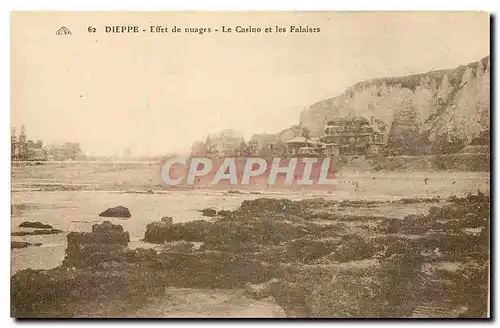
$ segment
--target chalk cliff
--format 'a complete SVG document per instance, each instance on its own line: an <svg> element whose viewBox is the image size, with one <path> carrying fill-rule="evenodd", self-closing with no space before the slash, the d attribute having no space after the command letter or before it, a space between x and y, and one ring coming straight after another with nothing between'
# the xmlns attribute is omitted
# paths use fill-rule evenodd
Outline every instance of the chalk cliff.
<svg viewBox="0 0 500 328"><path fill-rule="evenodd" d="M319 136L323 134L325 122L333 118L351 115L379 118L391 127L389 146L395 153L406 154L418 154L432 152L446 152L443 145L454 144L466 145L481 134L489 130L490 120L490 57L488 56L478 61L452 69L446 69L408 76L376 79L358 83L348 89L340 96L315 103L303 112L300 117L300 123L309 129L311 136Z"/></svg>

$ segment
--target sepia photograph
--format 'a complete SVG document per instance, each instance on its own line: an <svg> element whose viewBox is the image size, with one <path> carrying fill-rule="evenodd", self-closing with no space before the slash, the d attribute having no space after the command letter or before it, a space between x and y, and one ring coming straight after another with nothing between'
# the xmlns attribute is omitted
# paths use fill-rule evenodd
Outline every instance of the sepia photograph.
<svg viewBox="0 0 500 328"><path fill-rule="evenodd" d="M10 317L19 319L76 318L217 318L430 319L491 318L490 208L491 170L491 113L490 13L477 11L406 12L280 11L229 12L215 11L111 11L105 12L15 11L10 14L10 108L10 201Z"/></svg>

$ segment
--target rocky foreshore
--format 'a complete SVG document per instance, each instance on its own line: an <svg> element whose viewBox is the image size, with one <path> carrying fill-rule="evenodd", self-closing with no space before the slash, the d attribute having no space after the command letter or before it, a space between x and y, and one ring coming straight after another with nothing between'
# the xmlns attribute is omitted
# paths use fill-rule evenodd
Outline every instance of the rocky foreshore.
<svg viewBox="0 0 500 328"><path fill-rule="evenodd" d="M215 289L244 289L250 297L259 298L272 297L284 310L289 317L413 317L423 313L428 317L482 317L486 316L488 297L490 197L480 194L462 198L450 197L443 206L432 206L427 215L411 215L398 219L375 216L348 216L338 208L363 206L363 202L339 202L316 199L297 201L263 198L245 202L236 211L218 211L210 221L202 220L175 224L168 216L146 226L144 240L159 245L158 249L128 249L129 235L121 226L106 222L94 226L91 233L69 233L65 260L61 266L50 270L23 270L11 277L12 317L71 317L104 316L118 317L128 315L148 302L149 298L164 294L167 287ZM431 199L402 200L400 206L413 202L435 202ZM202 242L198 249L192 242Z"/></svg>

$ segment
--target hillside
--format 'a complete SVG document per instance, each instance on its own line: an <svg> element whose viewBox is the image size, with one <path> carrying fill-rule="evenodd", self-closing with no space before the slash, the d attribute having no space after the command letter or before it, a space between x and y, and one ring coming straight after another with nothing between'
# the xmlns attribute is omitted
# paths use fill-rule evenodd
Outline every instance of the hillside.
<svg viewBox="0 0 500 328"><path fill-rule="evenodd" d="M300 123L309 129L312 136L320 136L323 132L325 122L335 117L353 115L379 118L391 127L389 139L389 147L394 153L403 154L444 153L453 151L468 144L482 133L489 131L490 119L490 57L488 56L478 61L452 69L446 69L408 76L383 78L366 81L355 84L338 97L327 99L314 104L301 114Z"/></svg>

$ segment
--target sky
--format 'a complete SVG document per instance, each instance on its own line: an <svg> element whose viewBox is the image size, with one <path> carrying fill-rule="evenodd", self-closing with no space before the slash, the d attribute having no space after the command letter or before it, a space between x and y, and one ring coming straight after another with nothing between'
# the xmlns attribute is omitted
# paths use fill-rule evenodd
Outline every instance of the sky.
<svg viewBox="0 0 500 328"><path fill-rule="evenodd" d="M194 141L221 130L229 128L239 131L247 138L256 133L276 133L299 122L300 113L313 103L339 95L352 84L374 78L421 73L437 69L452 68L478 60L489 54L489 16L485 13L410 13L316 12L190 13L120 12L112 13L19 12L12 14L11 53L11 123L18 131L24 124L28 139L41 139L46 143L79 142L83 151L90 155L106 155L121 154L126 147L130 147L134 156L160 155L187 152ZM141 31L151 26L211 28L212 33L152 33ZM267 28L285 27L288 33L235 33L234 28L238 26ZM142 33L132 34L105 33L105 26L137 25ZM289 33L291 25L321 29L316 33ZM62 36L55 33L61 26L65 26L73 33ZM221 33L222 25L232 28L234 33ZM95 33L89 33L89 26L97 29Z"/></svg>

